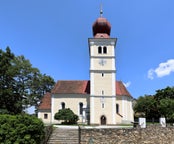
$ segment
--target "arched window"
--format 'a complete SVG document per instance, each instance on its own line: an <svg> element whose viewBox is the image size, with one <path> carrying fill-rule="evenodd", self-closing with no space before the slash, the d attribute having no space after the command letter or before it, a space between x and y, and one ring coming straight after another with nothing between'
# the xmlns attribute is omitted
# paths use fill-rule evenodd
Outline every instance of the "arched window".
<svg viewBox="0 0 174 144"><path fill-rule="evenodd" d="M65 103L63 101L61 104L61 108L64 109L65 109Z"/></svg>
<svg viewBox="0 0 174 144"><path fill-rule="evenodd" d="M98 53L101 54L102 52L102 47L100 45L98 48Z"/></svg>
<svg viewBox="0 0 174 144"><path fill-rule="evenodd" d="M83 103L79 103L79 110L81 116L83 113Z"/></svg>
<svg viewBox="0 0 174 144"><path fill-rule="evenodd" d="M119 104L116 104L116 113L119 113Z"/></svg>
<svg viewBox="0 0 174 144"><path fill-rule="evenodd" d="M107 47L105 45L103 48L103 53L106 54L107 52Z"/></svg>

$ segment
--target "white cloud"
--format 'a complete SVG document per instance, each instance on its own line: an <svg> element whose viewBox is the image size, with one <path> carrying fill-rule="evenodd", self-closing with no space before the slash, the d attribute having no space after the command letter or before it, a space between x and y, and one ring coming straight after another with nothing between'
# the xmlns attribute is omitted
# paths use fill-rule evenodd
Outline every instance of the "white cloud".
<svg viewBox="0 0 174 144"><path fill-rule="evenodd" d="M153 69L150 69L148 72L148 78L150 79L154 79L154 73L155 73Z"/></svg>
<svg viewBox="0 0 174 144"><path fill-rule="evenodd" d="M123 83L126 88L130 86L131 84L130 80L129 82L125 83Z"/></svg>
<svg viewBox="0 0 174 144"><path fill-rule="evenodd" d="M170 59L166 62L162 63L160 63L158 67L154 69L150 69L148 72L148 78L150 79L154 79L155 75L158 77L161 77L169 75L173 72L174 72L174 59Z"/></svg>

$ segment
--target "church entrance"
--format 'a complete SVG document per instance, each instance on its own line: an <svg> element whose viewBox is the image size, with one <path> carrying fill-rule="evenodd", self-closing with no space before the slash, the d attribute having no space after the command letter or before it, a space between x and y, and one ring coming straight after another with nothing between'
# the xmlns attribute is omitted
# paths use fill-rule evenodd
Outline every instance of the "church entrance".
<svg viewBox="0 0 174 144"><path fill-rule="evenodd" d="M103 115L102 114L100 121L101 119L101 125L106 125L106 117Z"/></svg>

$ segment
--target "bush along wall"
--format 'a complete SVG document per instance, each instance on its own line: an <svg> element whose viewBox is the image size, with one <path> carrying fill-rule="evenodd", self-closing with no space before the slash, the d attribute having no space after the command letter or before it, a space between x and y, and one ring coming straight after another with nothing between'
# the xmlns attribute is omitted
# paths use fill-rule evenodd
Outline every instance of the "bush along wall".
<svg viewBox="0 0 174 144"><path fill-rule="evenodd" d="M0 144L38 144L41 142L44 137L44 125L42 121L36 117L27 115L0 115Z"/></svg>

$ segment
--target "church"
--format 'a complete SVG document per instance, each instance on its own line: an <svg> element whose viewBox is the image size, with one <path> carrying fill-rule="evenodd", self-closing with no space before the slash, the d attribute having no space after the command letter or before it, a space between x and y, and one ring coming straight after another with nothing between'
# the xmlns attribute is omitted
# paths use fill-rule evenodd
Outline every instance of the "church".
<svg viewBox="0 0 174 144"><path fill-rule="evenodd" d="M96 19L92 26L93 34L93 38L88 38L90 67L90 80L61 80L57 82L51 92L45 94L38 108L38 118L42 119L44 123L49 124L60 123L60 121L54 119L54 115L61 109L70 108L75 114L79 116L78 123L82 124L99 125L113 125L126 123L130 123L134 121L133 112L132 102L133 98L124 85L121 81L116 81L116 50L116 46L117 38L110 38L111 24L107 19L102 16L102 10L100 13L100 17Z"/></svg>

